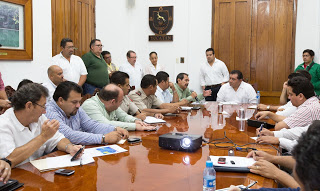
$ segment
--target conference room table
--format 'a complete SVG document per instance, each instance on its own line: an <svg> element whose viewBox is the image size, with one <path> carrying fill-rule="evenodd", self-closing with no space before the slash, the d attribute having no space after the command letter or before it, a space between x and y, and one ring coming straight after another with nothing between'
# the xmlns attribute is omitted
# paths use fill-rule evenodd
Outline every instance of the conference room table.
<svg viewBox="0 0 320 191"><path fill-rule="evenodd" d="M119 146L129 151L126 152L98 157L94 158L95 162L81 166L70 167L66 167L66 169L76 170L74 174L70 176L55 175L53 171L39 172L30 162L13 169L11 178L16 179L25 185L18 190L112 190L116 191L121 190L135 191L148 190L164 190L168 191L175 190L193 191L202 190L203 172L207 158L211 155L220 156L228 156L229 148L222 147L204 143L196 152L185 152L160 148L158 144L159 136L168 133L181 133L197 135L202 135L204 139L210 141L221 138L225 135L235 143L241 145L248 143L253 143L248 146L259 150L263 150L274 155L278 154L276 149L269 145L264 145L254 144L256 141L249 137L256 137L256 128L248 126L246 121L237 121L236 119L238 108L243 107L246 111L247 117L252 117L257 111L254 109L246 109L251 104L235 105L224 105L224 114L218 114L218 104L215 102L208 102L199 110L183 111L176 116L165 116L166 124L157 124L157 131L148 132L144 131L137 131L129 132L130 137L140 137L142 142L134 144L125 143ZM248 185L255 181L259 182L251 188L270 187L277 187L276 181L251 173L227 172L217 172L216 183L217 189L226 188L232 185ZM249 152L234 149L235 156L246 156ZM64 152L57 151L43 157L51 156L50 157L66 154Z"/></svg>

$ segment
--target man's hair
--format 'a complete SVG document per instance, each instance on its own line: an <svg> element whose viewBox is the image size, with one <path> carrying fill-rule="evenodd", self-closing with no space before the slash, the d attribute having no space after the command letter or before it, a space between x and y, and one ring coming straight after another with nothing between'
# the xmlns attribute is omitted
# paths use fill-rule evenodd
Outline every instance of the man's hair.
<svg viewBox="0 0 320 191"><path fill-rule="evenodd" d="M65 48L67 42L74 42L69 38L63 38L60 43L60 47L61 47Z"/></svg>
<svg viewBox="0 0 320 191"><path fill-rule="evenodd" d="M104 86L99 92L98 94L99 98L100 98L105 101L108 101L114 99L117 101L117 99L119 95L119 90L115 88L109 88L106 90Z"/></svg>
<svg viewBox="0 0 320 191"><path fill-rule="evenodd" d="M18 85L17 90L18 90L23 86L30 83L32 83L34 82L28 79L23 79Z"/></svg>
<svg viewBox="0 0 320 191"><path fill-rule="evenodd" d="M151 57L152 54L156 54L157 57L157 53L154 51L153 51L149 53L149 57Z"/></svg>
<svg viewBox="0 0 320 191"><path fill-rule="evenodd" d="M136 53L132 50L129 50L126 55L128 59L129 57L130 59L130 54L132 53Z"/></svg>
<svg viewBox="0 0 320 191"><path fill-rule="evenodd" d="M65 100L68 100L69 96L71 91L75 91L75 92L83 94L82 93L82 88L77 84L73 82L69 81L63 81L65 82L61 82L57 87L53 95L53 99L56 101L58 101L59 97L61 97Z"/></svg>
<svg viewBox="0 0 320 191"><path fill-rule="evenodd" d="M107 54L112 54L108 51L102 51L101 55L103 56Z"/></svg>
<svg viewBox="0 0 320 191"><path fill-rule="evenodd" d="M312 77L310 73L306 70L300 69L302 70L297 70L296 73L301 74L305 77L311 81Z"/></svg>
<svg viewBox="0 0 320 191"><path fill-rule="evenodd" d="M157 80L155 76L150 74L145 75L143 78L142 78L140 86L144 89L149 87L151 84L153 87L156 86L157 82Z"/></svg>
<svg viewBox="0 0 320 191"><path fill-rule="evenodd" d="M212 51L214 55L215 53L213 48L209 48L205 50L207 51L206 52Z"/></svg>
<svg viewBox="0 0 320 191"><path fill-rule="evenodd" d="M237 79L241 80L242 78L243 80L243 75L241 71L237 70L233 70L229 73L232 74L237 74Z"/></svg>
<svg viewBox="0 0 320 191"><path fill-rule="evenodd" d="M101 40L99 39L94 39L92 40L91 41L89 46L90 50L92 46L95 45L96 40L97 41L101 42Z"/></svg>
<svg viewBox="0 0 320 191"><path fill-rule="evenodd" d="M129 75L127 73L119 71L117 71L113 73L110 79L110 83L112 83L116 85L120 84L121 85L125 85L126 81L126 79L129 79Z"/></svg>
<svg viewBox="0 0 320 191"><path fill-rule="evenodd" d="M293 93L295 93L297 95L301 93L303 94L306 99L311 98L309 97L315 96L314 89L313 85L311 84L310 80L309 80L305 77L299 76L295 76L297 77L294 77L288 81L288 87L289 85L292 89Z"/></svg>
<svg viewBox="0 0 320 191"><path fill-rule="evenodd" d="M320 133L320 120L315 120L309 127L306 133L299 137L298 144L293 148L292 154L296 162L295 170L298 177L306 191L319 190L320 186L320 180L319 182L320 172Z"/></svg>
<svg viewBox="0 0 320 191"><path fill-rule="evenodd" d="M176 83L178 83L178 79L183 80L185 75L188 76L188 74L184 73L179 73L176 78Z"/></svg>
<svg viewBox="0 0 320 191"><path fill-rule="evenodd" d="M303 51L303 55L305 53L309 53L309 54L312 58L315 54L314 51L310 49L307 49Z"/></svg>
<svg viewBox="0 0 320 191"><path fill-rule="evenodd" d="M159 84L160 83L163 81L166 82L168 80L169 74L163 71L159 71L156 75L156 78Z"/></svg>
<svg viewBox="0 0 320 191"><path fill-rule="evenodd" d="M20 87L14 94L12 98L11 103L15 111L24 109L25 108L25 104L29 101L33 103L35 103L40 100L42 96L45 97L49 96L48 95L48 91L47 88L46 88L40 84L36 83L29 83Z"/></svg>

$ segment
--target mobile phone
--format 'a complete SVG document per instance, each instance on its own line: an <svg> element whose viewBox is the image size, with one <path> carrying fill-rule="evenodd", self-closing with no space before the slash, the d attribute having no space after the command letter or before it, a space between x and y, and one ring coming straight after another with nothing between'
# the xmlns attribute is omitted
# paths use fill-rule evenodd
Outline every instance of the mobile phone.
<svg viewBox="0 0 320 191"><path fill-rule="evenodd" d="M69 176L73 174L74 174L75 171L74 170L62 169L58 169L60 170L56 170L55 173L56 174L67 176Z"/></svg>
<svg viewBox="0 0 320 191"><path fill-rule="evenodd" d="M83 147L79 149L75 155L71 158L71 162L72 161L76 160L77 156L84 150L85 146L83 146Z"/></svg>
<svg viewBox="0 0 320 191"><path fill-rule="evenodd" d="M222 157L221 156L218 160L218 164L226 164L226 158Z"/></svg>
<svg viewBox="0 0 320 191"><path fill-rule="evenodd" d="M141 139L136 137L134 138L130 138L126 139L128 140L128 143L136 143L141 142Z"/></svg>
<svg viewBox="0 0 320 191"><path fill-rule="evenodd" d="M144 130L145 131L149 131L147 132L155 131L158 129L156 127L152 129Z"/></svg>
<svg viewBox="0 0 320 191"><path fill-rule="evenodd" d="M195 106L190 109L194 110L198 110L202 108L198 106L197 106Z"/></svg>

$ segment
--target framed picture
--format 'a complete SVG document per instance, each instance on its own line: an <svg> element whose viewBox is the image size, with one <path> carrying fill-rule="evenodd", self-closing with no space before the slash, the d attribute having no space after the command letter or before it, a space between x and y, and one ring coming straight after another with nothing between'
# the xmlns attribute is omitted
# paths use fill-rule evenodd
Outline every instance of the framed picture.
<svg viewBox="0 0 320 191"><path fill-rule="evenodd" d="M32 0L0 0L0 60L33 60L32 26Z"/></svg>

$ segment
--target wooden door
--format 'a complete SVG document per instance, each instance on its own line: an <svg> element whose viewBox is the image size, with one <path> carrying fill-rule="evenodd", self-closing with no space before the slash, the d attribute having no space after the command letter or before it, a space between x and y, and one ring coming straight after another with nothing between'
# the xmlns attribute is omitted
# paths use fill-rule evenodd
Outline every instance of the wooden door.
<svg viewBox="0 0 320 191"><path fill-rule="evenodd" d="M78 49L75 51L75 55L81 56L90 50L89 45L91 40L95 38L95 0L52 0L52 54L53 56L57 54L61 51L60 44L61 39L67 37L72 39L75 47Z"/></svg>
<svg viewBox="0 0 320 191"><path fill-rule="evenodd" d="M283 83L294 69L295 26L296 18L296 0L215 0L214 3L213 23L214 29L214 38L211 40L216 51L216 57L224 61L228 67L229 71L234 69L238 69L243 72L245 80L249 81L249 83L257 85L257 89L261 91L261 102L278 104L282 88Z"/></svg>

